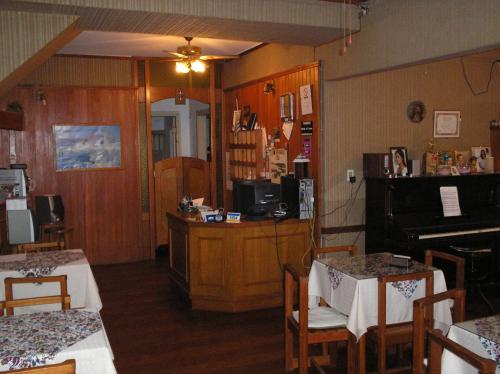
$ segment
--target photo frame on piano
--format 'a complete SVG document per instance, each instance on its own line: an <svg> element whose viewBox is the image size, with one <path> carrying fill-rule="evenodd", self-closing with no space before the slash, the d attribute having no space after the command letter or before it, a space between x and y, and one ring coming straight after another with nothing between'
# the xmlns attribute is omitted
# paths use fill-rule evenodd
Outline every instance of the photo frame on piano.
<svg viewBox="0 0 500 374"><path fill-rule="evenodd" d="M400 146L394 146L390 148L390 169L392 175L399 176L408 176L408 156L406 147Z"/></svg>

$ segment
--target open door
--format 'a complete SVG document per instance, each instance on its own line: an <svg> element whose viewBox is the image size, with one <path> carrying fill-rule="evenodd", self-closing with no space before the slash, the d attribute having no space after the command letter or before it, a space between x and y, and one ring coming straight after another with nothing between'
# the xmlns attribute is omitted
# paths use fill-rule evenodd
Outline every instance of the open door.
<svg viewBox="0 0 500 374"><path fill-rule="evenodd" d="M156 247L168 244L168 225L166 213L169 211L175 212L180 201L184 195L189 195L194 198L205 197L204 204L210 204L210 182L208 162L203 160L189 157L177 157L175 158L161 160L155 163L154 170L155 198L156 224Z"/></svg>

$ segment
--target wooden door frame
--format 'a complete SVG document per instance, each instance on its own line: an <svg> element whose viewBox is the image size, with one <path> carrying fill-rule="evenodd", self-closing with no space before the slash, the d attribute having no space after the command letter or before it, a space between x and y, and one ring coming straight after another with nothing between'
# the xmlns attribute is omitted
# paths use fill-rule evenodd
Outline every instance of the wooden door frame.
<svg viewBox="0 0 500 374"><path fill-rule="evenodd" d="M150 59L145 59L145 75L146 97L146 118L147 136L148 168L149 211L150 239L150 250L151 258L155 258L156 242L156 220L154 174L154 167L152 159L152 124L151 101L151 92ZM212 159L209 164L210 184L210 197L212 206L216 208L216 196L217 182L216 178L217 162L216 154L217 150L215 146L216 142L216 103L215 70L215 64L211 62L209 72L210 76L209 99L211 142L211 153ZM176 98L174 97L163 97L162 99ZM201 101L195 98L193 100ZM220 119L222 124L223 118Z"/></svg>

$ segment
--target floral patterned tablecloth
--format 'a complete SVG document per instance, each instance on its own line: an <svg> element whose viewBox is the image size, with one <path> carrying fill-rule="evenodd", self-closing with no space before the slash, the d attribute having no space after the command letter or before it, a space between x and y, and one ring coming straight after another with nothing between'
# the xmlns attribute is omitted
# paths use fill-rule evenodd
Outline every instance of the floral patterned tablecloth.
<svg viewBox="0 0 500 374"><path fill-rule="evenodd" d="M367 255L339 258L330 258L313 261L309 276L309 308L317 306L318 298L323 298L329 305L348 317L347 328L358 338L364 334L370 326L375 326L378 321L378 276L393 275L429 271L434 271L434 293L446 291L446 284L443 272L438 269L416 262L409 268L403 268L390 266L391 253L378 253ZM413 301L425 295L425 287L420 287L426 282L422 280L414 281L393 282L387 289L387 305L392 306L388 308L387 319L388 323L408 322L412 320ZM434 307L435 327L447 331L452 321L448 302L439 302Z"/></svg>
<svg viewBox="0 0 500 374"><path fill-rule="evenodd" d="M8 365L10 370L14 369L31 367L45 364L48 360L52 360L58 353L97 332L103 328L99 313L87 311L69 310L0 317L0 365Z"/></svg>
<svg viewBox="0 0 500 374"><path fill-rule="evenodd" d="M389 275L407 274L432 270L436 269L415 261L410 267L396 267L390 265L392 254L388 253L376 253L371 255L337 258L324 259L320 261L328 267L328 271L331 284L333 289L338 288L345 274L359 280L374 278ZM408 299L411 298L415 291L422 281L412 280L411 281L393 282L392 286Z"/></svg>
<svg viewBox="0 0 500 374"><path fill-rule="evenodd" d="M496 363L496 373L500 373L500 315L493 316L462 322L452 326L448 334L450 339L466 347L470 350L483 357L493 359ZM448 351L445 350L443 354L442 367L448 367L452 369L458 374L471 374L479 372L471 366Z"/></svg>
<svg viewBox="0 0 500 374"><path fill-rule="evenodd" d="M25 259L4 262L0 262L0 270L15 270L27 277L31 277L48 276L52 274L57 267L63 265L80 260L85 257L84 252L62 251L49 251L51 252L27 253Z"/></svg>

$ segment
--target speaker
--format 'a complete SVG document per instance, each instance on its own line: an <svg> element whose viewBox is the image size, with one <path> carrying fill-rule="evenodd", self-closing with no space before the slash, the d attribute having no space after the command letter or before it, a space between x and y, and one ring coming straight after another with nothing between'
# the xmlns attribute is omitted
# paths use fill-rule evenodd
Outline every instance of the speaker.
<svg viewBox="0 0 500 374"><path fill-rule="evenodd" d="M390 172L389 164L390 160L389 153L363 153L363 174L365 178L370 177L381 177L388 176Z"/></svg>
<svg viewBox="0 0 500 374"><path fill-rule="evenodd" d="M48 224L53 223L60 222L64 220L64 207L62 201L61 195L39 195L35 196L36 212L36 217L38 224Z"/></svg>

